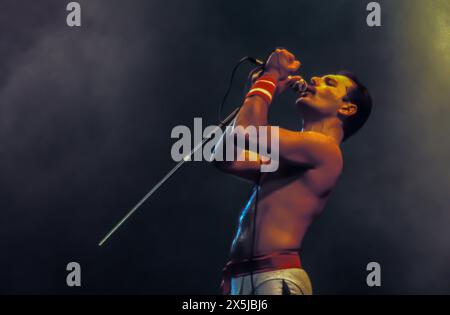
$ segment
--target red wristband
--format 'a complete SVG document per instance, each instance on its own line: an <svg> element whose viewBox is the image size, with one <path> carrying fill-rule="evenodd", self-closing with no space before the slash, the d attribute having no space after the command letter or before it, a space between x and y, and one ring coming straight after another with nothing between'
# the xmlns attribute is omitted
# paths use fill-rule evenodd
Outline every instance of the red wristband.
<svg viewBox="0 0 450 315"><path fill-rule="evenodd" d="M270 104L272 100L275 93L276 89L277 80L272 77L267 75L263 75L263 76L256 80L255 82L247 94L247 98L254 95L258 95L265 99L269 104Z"/></svg>

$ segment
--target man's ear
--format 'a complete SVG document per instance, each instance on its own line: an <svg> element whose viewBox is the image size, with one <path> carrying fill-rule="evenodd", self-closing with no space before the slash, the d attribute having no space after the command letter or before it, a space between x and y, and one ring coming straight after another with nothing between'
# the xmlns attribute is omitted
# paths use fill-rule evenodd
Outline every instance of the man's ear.
<svg viewBox="0 0 450 315"><path fill-rule="evenodd" d="M338 109L338 114L347 117L351 116L357 113L358 108L355 104L348 102L347 102Z"/></svg>

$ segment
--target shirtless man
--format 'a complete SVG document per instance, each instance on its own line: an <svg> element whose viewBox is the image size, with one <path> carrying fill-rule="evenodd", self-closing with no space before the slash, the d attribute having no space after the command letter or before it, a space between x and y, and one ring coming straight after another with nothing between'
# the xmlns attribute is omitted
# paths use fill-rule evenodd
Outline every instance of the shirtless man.
<svg viewBox="0 0 450 315"><path fill-rule="evenodd" d="M343 166L343 159L340 147L341 143L360 129L370 115L371 107L371 99L366 88L360 84L354 76L348 73L312 77L306 93L299 93L296 104L303 120L303 131L293 131L279 128L279 164L276 172L266 173L260 172L261 160L257 152L243 151L248 160L232 162L214 162L215 166L224 171L252 181L256 184L252 195L241 213L238 230L232 245L230 259L224 270L222 289L224 294L240 295L253 294L261 295L296 294L312 294L312 287L307 274L301 265L299 253L304 236L312 222L322 211L341 173ZM283 92L301 77L294 75L301 65L294 55L284 49L276 49L269 58L265 66L262 76L275 84L275 95ZM271 99L260 93L253 94L249 93L235 120L235 126L250 127L268 126L268 113ZM249 159L250 155L257 156L256 162ZM225 135L223 141L229 141Z"/></svg>

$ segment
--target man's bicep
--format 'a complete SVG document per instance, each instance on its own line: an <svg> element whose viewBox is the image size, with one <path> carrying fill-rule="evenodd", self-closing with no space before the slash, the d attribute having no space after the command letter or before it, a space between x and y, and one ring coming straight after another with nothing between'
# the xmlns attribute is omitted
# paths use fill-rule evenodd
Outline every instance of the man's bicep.
<svg viewBox="0 0 450 315"><path fill-rule="evenodd" d="M336 145L332 142L330 138L322 134L315 132L296 132L280 128L279 135L279 152L280 160L303 165L311 167L315 167L319 165L331 154L336 154Z"/></svg>
<svg viewBox="0 0 450 315"><path fill-rule="evenodd" d="M257 153L250 151L242 150L234 161L212 161L213 164L222 171L231 174L251 181L255 181L259 178L260 168L261 164L260 157Z"/></svg>

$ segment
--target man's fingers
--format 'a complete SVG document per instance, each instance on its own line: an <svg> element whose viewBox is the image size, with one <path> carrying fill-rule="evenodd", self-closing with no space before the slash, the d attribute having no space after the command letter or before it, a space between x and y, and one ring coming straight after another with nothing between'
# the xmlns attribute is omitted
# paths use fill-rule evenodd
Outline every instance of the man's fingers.
<svg viewBox="0 0 450 315"><path fill-rule="evenodd" d="M301 80L302 80L302 77L298 75L294 75L296 76L288 76L288 78L286 80L286 84L290 86L291 85L292 85Z"/></svg>
<svg viewBox="0 0 450 315"><path fill-rule="evenodd" d="M300 61L296 60L294 61L293 62L289 64L288 69L289 67L289 70L293 71L297 71L300 67L301 64Z"/></svg>
<svg viewBox="0 0 450 315"><path fill-rule="evenodd" d="M273 68L278 70L280 74L281 78L286 78L287 75L295 73L299 69L301 65L300 61L296 60L295 55L285 49L281 48L277 48L271 55L268 60L266 64L268 68Z"/></svg>
<svg viewBox="0 0 450 315"><path fill-rule="evenodd" d="M300 61L296 60L294 55L286 50L285 50L278 53L277 52L278 58L282 57L281 60L279 58L278 60L281 61L281 65L287 70L292 73L293 72L297 71L299 69L301 65Z"/></svg>
<svg viewBox="0 0 450 315"><path fill-rule="evenodd" d="M284 80L279 83L285 88L288 87L292 87L295 83L303 79L302 78L302 77L298 75L292 76L290 75Z"/></svg>
<svg viewBox="0 0 450 315"><path fill-rule="evenodd" d="M296 59L295 55L288 51L289 50L283 49L278 52L282 54L283 54L286 59L288 62L290 64L296 61Z"/></svg>
<svg viewBox="0 0 450 315"><path fill-rule="evenodd" d="M298 75L289 75L283 80L279 81L279 84L277 88L277 94L280 94L284 92L287 88L291 88L295 83L303 79L302 78L302 77Z"/></svg>

